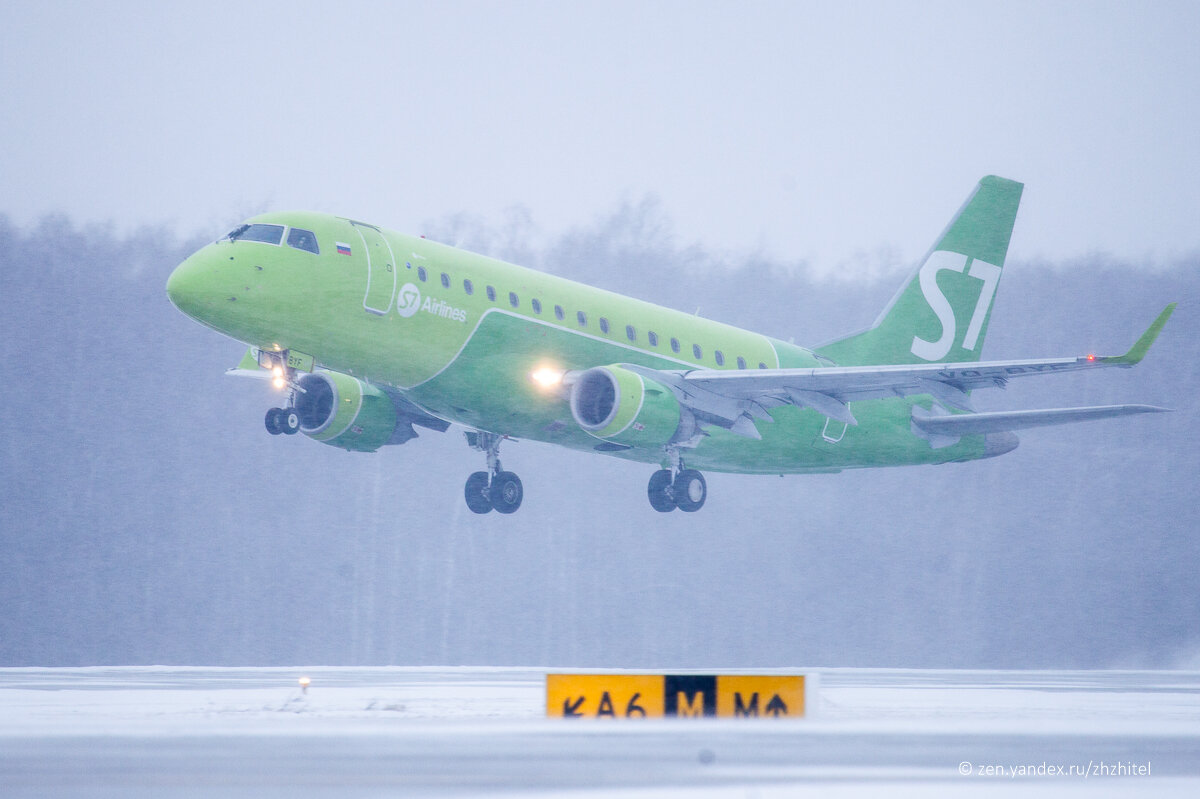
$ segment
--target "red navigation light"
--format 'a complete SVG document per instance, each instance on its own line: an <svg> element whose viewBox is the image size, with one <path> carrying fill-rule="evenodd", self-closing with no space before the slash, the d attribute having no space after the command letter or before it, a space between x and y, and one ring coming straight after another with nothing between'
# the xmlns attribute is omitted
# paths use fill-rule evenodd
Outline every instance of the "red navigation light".
<svg viewBox="0 0 1200 799"><path fill-rule="evenodd" d="M1087 361L1092 362L1096 361L1096 357L1094 354L1090 354L1086 356Z"/></svg>

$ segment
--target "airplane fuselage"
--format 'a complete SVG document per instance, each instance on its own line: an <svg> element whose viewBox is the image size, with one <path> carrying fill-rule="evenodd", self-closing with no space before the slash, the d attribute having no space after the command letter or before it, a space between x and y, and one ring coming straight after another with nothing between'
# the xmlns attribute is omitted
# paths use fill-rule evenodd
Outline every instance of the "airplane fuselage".
<svg viewBox="0 0 1200 799"><path fill-rule="evenodd" d="M298 212L261 215L248 223L284 227L280 243L228 239L206 246L182 264L172 278L176 296L187 296L180 308L210 327L262 350L303 353L325 368L396 389L432 415L466 427L651 463L664 461L662 446L614 449L577 426L561 393L541 387L530 375L540 368L570 373L603 364L632 364L664 370L815 368L830 364L806 349L773 338L430 241L323 214ZM931 405L929 397L897 397L853 404L857 426L833 420L810 408L783 405L755 423L761 441L714 427L687 454L688 465L715 471L746 473L806 473L860 467L968 460L989 454L984 436L965 436L953 446L935 450L909 430L913 404ZM318 254L286 244L292 230L310 231L319 243Z"/></svg>

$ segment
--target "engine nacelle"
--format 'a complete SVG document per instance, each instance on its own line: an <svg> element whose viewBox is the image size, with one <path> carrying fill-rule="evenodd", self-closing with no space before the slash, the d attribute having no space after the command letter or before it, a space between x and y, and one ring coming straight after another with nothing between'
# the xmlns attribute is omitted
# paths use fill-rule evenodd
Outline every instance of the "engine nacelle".
<svg viewBox="0 0 1200 799"><path fill-rule="evenodd" d="M397 426L398 418L396 410L390 398L377 388L353 377L336 372L321 371L306 374L299 378L299 384L304 390L296 395L295 407L300 419L300 431L314 440L349 450L371 452L388 442Z"/></svg>
<svg viewBox="0 0 1200 799"><path fill-rule="evenodd" d="M609 365L590 369L580 374L571 387L570 406L573 418L580 427L597 438L633 447L655 447L667 444L675 434L681 419L680 405L671 391L659 383L619 365Z"/></svg>

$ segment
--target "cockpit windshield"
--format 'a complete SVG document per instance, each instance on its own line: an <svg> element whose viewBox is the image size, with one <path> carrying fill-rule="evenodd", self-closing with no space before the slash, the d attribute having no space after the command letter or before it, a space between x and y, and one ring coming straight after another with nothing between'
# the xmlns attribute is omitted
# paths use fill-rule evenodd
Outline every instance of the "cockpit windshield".
<svg viewBox="0 0 1200 799"><path fill-rule="evenodd" d="M271 224L243 224L229 233L224 239L231 241L253 241L267 243L275 245L280 245L282 241L284 226Z"/></svg>
<svg viewBox="0 0 1200 799"><path fill-rule="evenodd" d="M288 233L287 242L289 246L315 254L319 254L319 247L315 236L313 232L307 230L296 228L291 228Z"/></svg>

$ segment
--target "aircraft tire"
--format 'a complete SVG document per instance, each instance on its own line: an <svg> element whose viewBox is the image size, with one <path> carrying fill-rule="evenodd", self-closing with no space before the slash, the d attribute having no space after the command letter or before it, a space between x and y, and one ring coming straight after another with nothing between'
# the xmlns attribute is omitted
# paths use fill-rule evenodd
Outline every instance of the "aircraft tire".
<svg viewBox="0 0 1200 799"><path fill-rule="evenodd" d="M672 487L673 498L681 511L688 512L696 512L705 504L707 493L706 482L703 476L699 471L691 469L683 469L676 477Z"/></svg>
<svg viewBox="0 0 1200 799"><path fill-rule="evenodd" d="M514 512L520 507L523 497L523 488L520 480L515 473L502 471L496 474L492 480L489 490L489 498L494 509L499 513L510 514Z"/></svg>
<svg viewBox="0 0 1200 799"><path fill-rule="evenodd" d="M281 409L275 408L271 408L266 413L264 422L267 431L272 435L280 435L283 431L280 417Z"/></svg>
<svg viewBox="0 0 1200 799"><path fill-rule="evenodd" d="M293 408L286 409L280 409L277 417L278 421L278 425L282 433L289 435L294 435L299 431L300 425L299 413Z"/></svg>
<svg viewBox="0 0 1200 799"><path fill-rule="evenodd" d="M489 476L487 472L480 471L471 474L466 483L464 491L467 506L474 514L485 514L493 510L493 505L489 493Z"/></svg>
<svg viewBox="0 0 1200 799"><path fill-rule="evenodd" d="M672 475L670 470L662 469L653 473L648 483L647 492L650 504L657 512L666 513L672 511L677 507L671 492L672 482Z"/></svg>

